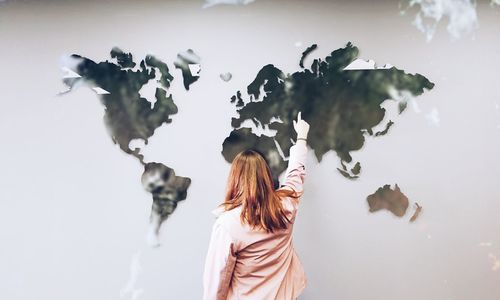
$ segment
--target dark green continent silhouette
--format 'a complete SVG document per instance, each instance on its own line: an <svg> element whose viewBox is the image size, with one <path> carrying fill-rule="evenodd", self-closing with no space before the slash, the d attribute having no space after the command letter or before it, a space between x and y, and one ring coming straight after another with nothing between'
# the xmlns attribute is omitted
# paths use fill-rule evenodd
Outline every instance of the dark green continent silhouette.
<svg viewBox="0 0 500 300"><path fill-rule="evenodd" d="M191 84L195 83L199 78L199 76L193 76L189 67L190 64L199 64L200 60L199 56L191 49L189 49L186 51L178 54L175 63L174 61L174 66L182 71L183 80L185 89L189 90Z"/></svg>
<svg viewBox="0 0 500 300"><path fill-rule="evenodd" d="M144 162L144 158L139 147L133 149L129 147L130 142L136 139L143 140L147 146L148 140L163 123L168 124L172 122L170 115L177 114L178 109L171 95L168 90L174 78L171 74L167 65L153 56L148 55L140 62L138 70L131 70L136 66L131 53L125 53L116 47L111 50L110 56L117 60L117 64L107 61L97 63L87 58L75 54L71 55L71 59L77 60L77 65L72 70L82 77L75 78L64 78L63 81L71 90L81 83L102 88L108 93L99 94L101 103L105 106L104 121L114 143L118 144L121 150L137 158L144 167L144 171L141 180L145 189L152 194L153 198L151 221L153 225L152 232L158 234L160 225L175 209L178 202L186 199L187 191L191 182L190 178L175 175L174 170L160 163L152 162ZM157 82L154 105L139 93L142 87L152 80L156 78L157 71L161 75Z"/></svg>
<svg viewBox="0 0 500 300"><path fill-rule="evenodd" d="M110 93L100 95L101 102L105 107L104 121L110 132L113 142L117 143L123 151L136 157L143 163L143 157L139 148L129 149L130 142L135 139L142 139L146 145L149 137L153 135L155 130L163 124L172 122L171 116L179 111L171 96L166 94L173 77L169 72L168 66L154 57L149 55L140 62L140 70L135 70L128 69L135 66L131 54L124 54L119 48L112 48L111 57L117 57L118 65L108 61L96 63L89 59L74 54L70 57L81 60L74 71L83 77L77 78L64 79L64 83L72 89L80 80L92 83ZM140 96L139 92L142 87L155 77L158 70L161 74L160 85L156 89L154 105L151 109L151 102Z"/></svg>
<svg viewBox="0 0 500 300"><path fill-rule="evenodd" d="M367 197L367 201L369 205L369 212L375 212L379 210L384 209L388 210L398 217L404 216L409 205L409 201L407 197L401 191L398 185L396 183L394 190L391 189L389 184L387 184L382 187L378 188L376 192L372 194Z"/></svg>
<svg viewBox="0 0 500 300"><path fill-rule="evenodd" d="M240 90L231 99L231 103L235 103L239 117L231 119L231 124L234 129L224 142L222 153L227 162L231 162L238 150L251 147L267 155L267 161L273 161L276 152L274 140L278 143L284 155L288 157L294 134L292 122L297 116L298 112L302 111L302 118L311 125L307 143L313 150L318 162L321 162L323 155L332 149L340 159L342 167L337 170L344 176L351 179L358 178L362 167L358 161L350 170L346 164L352 162L351 152L361 149L365 140L365 135L376 137L386 135L394 122L390 120L383 131L374 133L372 128L381 123L385 115L385 110L381 105L386 99L391 99L390 90L408 91L415 96L421 95L425 89L432 89L434 84L420 74L408 74L398 68L367 70L343 70L358 57L359 49L349 43L343 48L337 49L324 59L314 59L310 67L287 75L272 64L264 66L258 73L254 81L247 86L248 101L244 101ZM245 120L251 120L257 127L268 125L269 129L277 130L276 136L271 137L263 135L259 137L250 131L239 128ZM282 159L276 164L272 165L273 176L276 181L280 173L286 169L286 162ZM315 49L314 44L304 52L300 62L301 66L305 56ZM400 113L406 109L405 103L400 103ZM281 121L271 121L273 117ZM265 93L261 96L261 87Z"/></svg>

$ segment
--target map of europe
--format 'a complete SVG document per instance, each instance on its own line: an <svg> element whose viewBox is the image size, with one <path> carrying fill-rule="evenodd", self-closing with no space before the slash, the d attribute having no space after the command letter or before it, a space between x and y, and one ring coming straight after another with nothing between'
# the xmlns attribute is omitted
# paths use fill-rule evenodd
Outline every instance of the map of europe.
<svg viewBox="0 0 500 300"><path fill-rule="evenodd" d="M381 125L386 113L381 104L388 99L397 100L400 114L407 108L407 99L394 96L406 93L415 97L434 87L433 83L420 74L409 74L395 67L375 69L350 69L346 68L358 58L360 49L348 42L345 47L334 50L323 59L314 59L309 67L304 67L305 58L318 47L314 44L303 52L299 62L300 70L287 74L272 64L264 65L244 91L238 90L228 101L234 104L238 116L229 120L233 129L222 143L222 155L229 164L240 151L252 148L262 153L271 168L276 188L280 186L278 176L286 169L289 152L294 134L292 122L301 110L303 119L311 125L307 143L320 163L325 154L332 151L338 156L340 165L336 170L348 180L356 180L361 174L362 167L361 162L354 162L351 153L363 147L366 136L379 137L389 133L394 123L391 119L384 125L384 130L374 131L375 126ZM152 210L150 218L156 235L161 225L176 209L178 202L186 199L192 178L177 175L174 170L161 162L145 162L141 146L130 148L132 140L142 140L146 147L149 139L162 124L171 124L170 116L178 113L178 108L169 90L174 78L167 64L149 54L137 64L131 55L114 46L110 53L112 61L97 62L77 54L70 55L73 64L67 68L73 75L63 77L63 82L68 88L67 93L82 85L93 86L104 108L104 122L112 140L121 150L137 159L145 167L140 181L153 198ZM386 208L399 218L405 214L409 201L397 185L394 191L386 185L367 197L371 212ZM179 55L173 65L182 71L183 86L186 90L200 78L194 67L199 66L200 59L194 51L190 49ZM140 95L140 89L151 81L156 81L155 99L146 99ZM270 129L276 132L274 136L255 134L252 129L241 125L249 119L255 126Z"/></svg>

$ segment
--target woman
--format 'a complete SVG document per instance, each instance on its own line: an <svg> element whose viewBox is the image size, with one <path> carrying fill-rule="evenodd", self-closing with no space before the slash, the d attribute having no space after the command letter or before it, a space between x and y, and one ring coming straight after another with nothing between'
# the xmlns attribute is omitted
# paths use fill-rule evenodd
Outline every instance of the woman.
<svg viewBox="0 0 500 300"><path fill-rule="evenodd" d="M236 156L232 163L229 175L225 200L214 213L218 216L213 227L203 275L204 300L249 299L261 300L274 299L287 300L296 299L306 286L306 279L303 268L295 252L292 241L292 232L300 197L303 192L303 187L307 149L306 142L309 124L302 119L299 111L297 119L292 122L297 135L297 141L290 149L290 154L283 184L278 190L274 190L270 169L263 157L258 152L251 150L243 151Z"/></svg>

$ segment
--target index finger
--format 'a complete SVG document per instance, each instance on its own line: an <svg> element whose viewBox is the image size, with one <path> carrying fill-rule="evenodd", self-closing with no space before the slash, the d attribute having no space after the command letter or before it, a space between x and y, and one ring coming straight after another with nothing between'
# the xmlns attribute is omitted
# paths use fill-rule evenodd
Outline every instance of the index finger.
<svg viewBox="0 0 500 300"><path fill-rule="evenodd" d="M297 118L297 120L301 120L301 111L299 111Z"/></svg>

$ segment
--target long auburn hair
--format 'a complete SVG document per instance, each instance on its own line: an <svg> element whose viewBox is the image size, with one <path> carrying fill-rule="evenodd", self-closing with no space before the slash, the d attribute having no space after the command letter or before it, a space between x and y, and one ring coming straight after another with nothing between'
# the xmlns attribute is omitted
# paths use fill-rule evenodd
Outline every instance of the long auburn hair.
<svg viewBox="0 0 500 300"><path fill-rule="evenodd" d="M286 196L296 198L300 197L302 193L298 193L294 190L284 189L274 189L272 174L269 166L260 152L252 149L248 149L239 153L232 162L228 178L225 199L221 206L227 211L242 205L242 211L240 216L241 224L247 223L253 228L259 228L269 232L286 228L290 222L286 215L281 199Z"/></svg>

